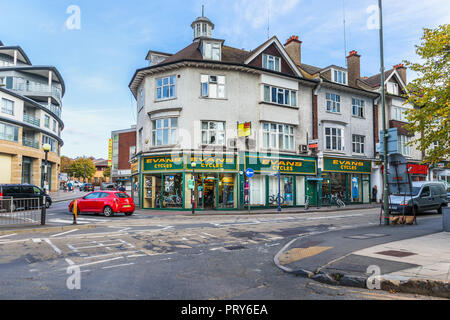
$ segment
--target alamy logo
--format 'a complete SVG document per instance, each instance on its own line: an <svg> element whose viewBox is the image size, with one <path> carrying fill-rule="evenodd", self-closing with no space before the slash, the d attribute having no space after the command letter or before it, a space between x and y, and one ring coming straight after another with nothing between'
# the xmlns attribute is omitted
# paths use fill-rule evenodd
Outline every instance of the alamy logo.
<svg viewBox="0 0 450 320"><path fill-rule="evenodd" d="M367 20L367 27L369 30L378 29L380 28L379 19L379 9L377 5L372 5L368 7L366 11L369 15L370 14L369 18Z"/></svg>
<svg viewBox="0 0 450 320"><path fill-rule="evenodd" d="M68 30L80 30L81 28L81 11L79 6L75 5L71 5L67 8L66 13L70 15L66 21L65 25Z"/></svg>
<svg viewBox="0 0 450 320"><path fill-rule="evenodd" d="M367 278L366 283L367 288L371 290L375 289L380 290L381 290L380 279L381 271L380 267L375 265L372 265L367 268L367 273L372 275Z"/></svg>
<svg viewBox="0 0 450 320"><path fill-rule="evenodd" d="M65 261L69 263L69 267L67 269L67 274L70 274L66 281L66 285L69 290L73 290L75 289L80 290L81 288L81 272L80 267L74 264L75 263L68 259Z"/></svg>

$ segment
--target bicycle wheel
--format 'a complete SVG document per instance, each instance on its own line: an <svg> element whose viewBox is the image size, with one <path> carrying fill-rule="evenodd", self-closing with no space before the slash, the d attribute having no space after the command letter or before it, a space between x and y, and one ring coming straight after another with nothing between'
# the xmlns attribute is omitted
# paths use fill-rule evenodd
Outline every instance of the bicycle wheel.
<svg viewBox="0 0 450 320"><path fill-rule="evenodd" d="M305 210L308 210L309 208L309 198L305 203Z"/></svg>

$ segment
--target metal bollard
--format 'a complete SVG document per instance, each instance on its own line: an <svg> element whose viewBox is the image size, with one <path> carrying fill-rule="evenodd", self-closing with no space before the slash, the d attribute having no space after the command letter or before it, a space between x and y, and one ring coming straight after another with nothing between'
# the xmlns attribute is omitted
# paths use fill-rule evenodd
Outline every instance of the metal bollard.
<svg viewBox="0 0 450 320"><path fill-rule="evenodd" d="M45 225L46 219L46 196L44 195L42 196L42 200L41 217L41 225Z"/></svg>
<svg viewBox="0 0 450 320"><path fill-rule="evenodd" d="M77 210L78 212L77 204L77 200L75 200L73 206L72 210L73 212L73 225L76 225L77 223Z"/></svg>

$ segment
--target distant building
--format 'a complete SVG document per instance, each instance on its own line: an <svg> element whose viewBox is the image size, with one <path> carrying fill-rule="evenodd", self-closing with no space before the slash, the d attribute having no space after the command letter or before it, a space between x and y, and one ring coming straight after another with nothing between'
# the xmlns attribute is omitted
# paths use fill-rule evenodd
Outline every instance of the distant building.
<svg viewBox="0 0 450 320"><path fill-rule="evenodd" d="M104 172L108 167L108 160L101 159L93 160L93 161L96 168L96 171L94 175L89 181L91 183L98 186L102 184L100 183L106 182L110 182L110 177L106 177L104 176Z"/></svg>
<svg viewBox="0 0 450 320"><path fill-rule="evenodd" d="M61 137L61 132L64 128L64 124L61 118L62 100L65 90L64 80L58 70L52 66L34 66L20 46L5 46L0 42L0 184L11 183L28 183L47 188L50 192L58 190L59 184L60 158L60 150L63 144ZM44 186L44 164L45 154L43 150L43 144L49 144L51 149L48 155L48 186Z"/></svg>
<svg viewBox="0 0 450 320"><path fill-rule="evenodd" d="M111 179L111 181L120 184L124 184L127 190L131 191L132 184L131 179L131 168L130 159L134 156L136 148L136 126L132 126L132 127L128 129L112 131L111 133L112 145Z"/></svg>

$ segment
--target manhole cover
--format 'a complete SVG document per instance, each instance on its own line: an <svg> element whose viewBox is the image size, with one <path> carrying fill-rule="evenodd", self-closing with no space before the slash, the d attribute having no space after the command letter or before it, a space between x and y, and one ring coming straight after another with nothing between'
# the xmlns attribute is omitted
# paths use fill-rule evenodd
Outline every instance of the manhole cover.
<svg viewBox="0 0 450 320"><path fill-rule="evenodd" d="M225 247L225 249L230 250L237 250L246 249L246 247L242 246L228 246L230 247Z"/></svg>
<svg viewBox="0 0 450 320"><path fill-rule="evenodd" d="M388 251L378 252L376 254L389 256L398 257L405 257L409 256L416 255L415 253L403 251L389 250Z"/></svg>

